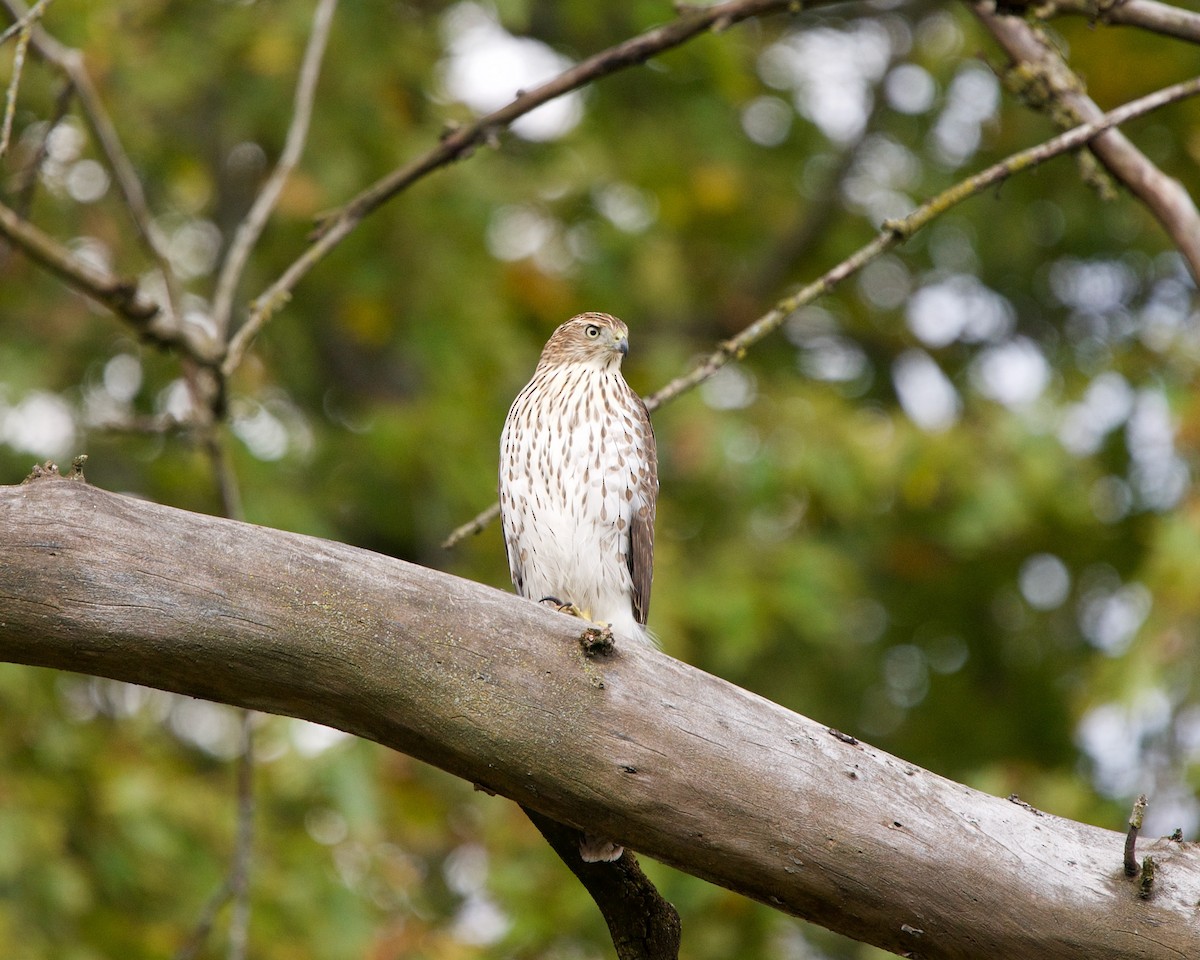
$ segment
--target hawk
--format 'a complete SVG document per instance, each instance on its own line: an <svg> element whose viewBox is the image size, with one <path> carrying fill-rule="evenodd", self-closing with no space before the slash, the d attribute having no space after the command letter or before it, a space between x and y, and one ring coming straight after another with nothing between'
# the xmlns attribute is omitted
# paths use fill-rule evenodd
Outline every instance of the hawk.
<svg viewBox="0 0 1200 960"><path fill-rule="evenodd" d="M505 546L513 582L519 596L571 605L592 621L608 623L618 637L653 644L646 624L652 577L654 525L658 487L655 439L645 404L621 376L620 365L628 350L628 329L622 321L604 313L584 313L563 323L547 341L532 378L512 404L502 432L499 472L499 499ZM589 837L580 845L584 860L619 858L621 847Z"/></svg>
<svg viewBox="0 0 1200 960"><path fill-rule="evenodd" d="M513 583L519 595L537 600L552 598L574 605L590 620L609 623L619 636L650 643L646 624L652 574L655 511L658 488L655 439L644 403L622 377L619 364L628 351L628 331L624 322L603 313L584 313L562 324L547 341L531 381L518 395L507 416L501 438L499 497L504 538Z"/></svg>

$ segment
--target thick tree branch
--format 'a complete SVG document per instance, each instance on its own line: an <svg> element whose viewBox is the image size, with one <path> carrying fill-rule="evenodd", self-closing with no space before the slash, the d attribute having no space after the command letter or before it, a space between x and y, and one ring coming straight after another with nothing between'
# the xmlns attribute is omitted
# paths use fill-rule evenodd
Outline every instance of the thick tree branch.
<svg viewBox="0 0 1200 960"><path fill-rule="evenodd" d="M945 780L652 650L620 642L608 658L587 658L580 649L578 621L491 588L343 545L191 513L106 493L78 481L50 478L0 491L0 659L103 676L328 724L414 755L560 821L599 832L657 859L863 941L927 959L1017 957L1143 960L1200 956L1194 906L1200 899L1200 860L1193 845L1169 840L1142 841L1155 873L1131 880L1123 874L1124 835L1050 816Z"/></svg>
<svg viewBox="0 0 1200 960"><path fill-rule="evenodd" d="M1183 256L1196 282L1200 286L1200 214L1193 200L1181 183L1163 173L1120 131L1110 130L1090 143L1089 148L1110 173L1127 187L1147 208L1159 222ZM1069 126L1073 122L1093 122L1105 114L1086 93L1057 50L1033 27L1020 18L996 14L994 0L973 0L968 4L979 20L1024 73L1034 75L1039 95L1049 101L1038 106L1057 108L1073 119L1059 125Z"/></svg>
<svg viewBox="0 0 1200 960"><path fill-rule="evenodd" d="M904 218L883 224L881 232L868 243L798 291L780 300L767 312L699 361L689 370L644 399L651 412L713 376L717 371L781 326L793 312L830 291L870 262L908 238L949 209L1014 175L1088 143L1116 125L1182 99L1200 94L1200 77L1140 98L1038 145L1015 154L957 183L919 206ZM450 550L464 539L480 532L499 516L499 505L493 504L451 532L441 546Z"/></svg>
<svg viewBox="0 0 1200 960"><path fill-rule="evenodd" d="M673 906L664 900L642 871L632 851L626 851L617 861L610 863L584 862L578 853L582 832L557 822L527 807L522 807L524 811L554 851L596 902L608 925L619 960L677 960L681 938L681 925L679 915Z"/></svg>
<svg viewBox="0 0 1200 960"><path fill-rule="evenodd" d="M478 146L489 142L518 119L545 103L630 66L638 65L703 33L722 30L748 19L802 7L798 0L728 0L706 7L688 7L678 19L623 42L590 57L530 91L519 92L510 104L447 133L432 149L381 178L320 223L316 238L284 272L253 301L247 321L234 337L224 367L226 374L237 368L254 337L287 300L300 280L353 230L369 214L425 176L442 167L470 155Z"/></svg>

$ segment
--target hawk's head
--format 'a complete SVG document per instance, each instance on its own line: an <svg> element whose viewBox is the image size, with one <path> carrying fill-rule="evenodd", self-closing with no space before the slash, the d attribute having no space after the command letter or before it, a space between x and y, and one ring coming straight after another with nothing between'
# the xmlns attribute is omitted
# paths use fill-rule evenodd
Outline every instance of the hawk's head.
<svg viewBox="0 0 1200 960"><path fill-rule="evenodd" d="M602 369L619 366L621 359L628 353L628 330L624 322L608 314L588 312L574 317L557 328L546 344L541 355L539 366L554 366L566 364L584 364Z"/></svg>

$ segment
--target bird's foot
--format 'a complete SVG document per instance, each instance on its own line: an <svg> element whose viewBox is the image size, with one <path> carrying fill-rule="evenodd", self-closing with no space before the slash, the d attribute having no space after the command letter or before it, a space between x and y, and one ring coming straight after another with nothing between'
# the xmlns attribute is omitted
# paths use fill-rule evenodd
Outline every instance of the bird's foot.
<svg viewBox="0 0 1200 960"><path fill-rule="evenodd" d="M570 602L565 603L556 597L548 596L541 598L539 603L548 605L560 612L588 621L591 625L584 630L579 639L585 653L589 657L611 653L614 647L614 638L610 623L591 621L590 611L582 609Z"/></svg>
<svg viewBox="0 0 1200 960"><path fill-rule="evenodd" d="M620 859L624 851L623 846L612 841L585 832L579 843L580 854L583 861L591 863L604 862L612 862Z"/></svg>
<svg viewBox="0 0 1200 960"><path fill-rule="evenodd" d="M539 603L548 605L560 612L582 619L587 620L591 619L587 611L580 608L571 602L563 602L559 598L551 596L541 598Z"/></svg>

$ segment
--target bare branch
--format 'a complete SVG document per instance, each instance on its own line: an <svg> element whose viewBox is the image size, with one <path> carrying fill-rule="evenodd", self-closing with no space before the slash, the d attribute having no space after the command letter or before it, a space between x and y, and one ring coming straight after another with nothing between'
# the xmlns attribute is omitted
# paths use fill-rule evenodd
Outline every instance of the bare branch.
<svg viewBox="0 0 1200 960"><path fill-rule="evenodd" d="M1030 3L1029 10L1041 20L1063 15L1084 15L1094 22L1106 24L1135 26L1164 35L1200 43L1200 13L1153 0L1049 0L1045 3Z"/></svg>
<svg viewBox="0 0 1200 960"><path fill-rule="evenodd" d="M6 154L9 146L17 96L26 53L31 34L31 29L27 25L18 35L14 53L12 72L9 85L6 91L5 104L2 119L0 119L0 158Z"/></svg>
<svg viewBox="0 0 1200 960"><path fill-rule="evenodd" d="M642 63L705 32L721 30L746 19L800 8L797 0L730 0L705 7L689 8L677 19L594 55L530 91L520 93L510 104L446 134L435 147L384 177L321 222L314 242L252 303L248 320L233 338L223 369L227 375L239 365L250 343L277 310L288 300L296 284L370 213L431 172L467 156L524 115L547 102L625 68Z"/></svg>
<svg viewBox="0 0 1200 960"><path fill-rule="evenodd" d="M77 257L68 249L27 221L19 217L8 207L0 202L0 232L14 245L20 248L32 259L71 286L112 310L142 330L148 330L151 322L159 313L159 307L139 292L135 282L108 275Z"/></svg>
<svg viewBox="0 0 1200 960"><path fill-rule="evenodd" d="M4 156L9 146L18 90L34 22L40 17L49 0L40 0L26 16L0 35L0 45L16 30L17 41L14 51L12 73L6 95L3 116L0 120L0 157Z"/></svg>
<svg viewBox="0 0 1200 960"><path fill-rule="evenodd" d="M237 829L229 885L233 901L229 929L228 960L242 960L246 957L250 911L249 888L249 874L253 847L255 803L253 785L253 775L255 763L254 740L254 712L243 709L240 713L241 748L237 763Z"/></svg>
<svg viewBox="0 0 1200 960"><path fill-rule="evenodd" d="M508 593L348 546L112 495L80 481L51 476L0 492L0 660L72 670L321 722L406 752L564 823L614 838L630 849L886 950L936 960L1006 957L1046 960L1172 960L1200 956L1200 860L1191 844L1144 838L1138 855L1153 857L1153 886L1122 873L1124 834L1044 814L944 779L654 650L622 642L602 658L581 655L579 622Z"/></svg>
<svg viewBox="0 0 1200 960"><path fill-rule="evenodd" d="M69 286L90 297L130 323L147 340L163 347L177 347L200 362L213 363L216 355L215 345L205 339L192 327L177 329L165 326L160 321L159 306L139 290L136 282L111 275L82 260L56 240L16 214L12 209L0 202L0 235Z"/></svg>
<svg viewBox="0 0 1200 960"><path fill-rule="evenodd" d="M881 231L874 239L811 283L779 301L766 313L717 348L688 371L644 399L650 412L704 382L730 361L742 357L746 351L780 326L796 310L830 291L868 263L907 238L952 207L1019 172L1030 169L1052 158L1083 146L1117 125L1177 101L1200 94L1199 77L1142 97L1041 144L1017 153L958 183L924 203L902 219L885 222ZM441 545L448 550L467 537L479 533L499 515L499 504L494 504L453 531Z"/></svg>
<svg viewBox="0 0 1200 960"><path fill-rule="evenodd" d="M68 112L74 93L74 86L68 78L63 80L62 85L55 99L54 108L38 139L37 145L26 166L17 177L14 192L16 196L14 208L20 216L26 217L32 205L33 197L40 173L48 152L48 144L51 131L61 122Z"/></svg>
<svg viewBox="0 0 1200 960"><path fill-rule="evenodd" d="M452 549L463 540L480 533L499 517L499 502L494 502L491 506L482 511L469 521L461 525L452 531L441 544L443 549Z"/></svg>
<svg viewBox="0 0 1200 960"><path fill-rule="evenodd" d="M1186 261L1195 280L1200 286L1200 212L1182 184L1165 174L1119 131L1111 130L1088 145L1096 158L1144 204L1161 224ZM1057 51L1037 30L1018 17L997 15L992 0L971 0L969 7L1015 63L1035 72L1045 83L1038 86L1048 89L1051 103L1061 107L1077 122L1092 122L1105 114L1084 91L1078 80Z"/></svg>
<svg viewBox="0 0 1200 960"><path fill-rule="evenodd" d="M14 22L6 29L0 32L0 45L8 40L29 28L40 18L45 8L51 0L39 0L32 8L28 9L24 15L15 18Z"/></svg>
<svg viewBox="0 0 1200 960"><path fill-rule="evenodd" d="M258 195L248 213L237 229L217 280L211 317L222 340L228 328L237 287L252 249L259 238L286 182L301 157L307 137L321 64L338 0L318 0L312 27L300 70L294 101L292 118L278 163Z"/></svg>
<svg viewBox="0 0 1200 960"><path fill-rule="evenodd" d="M528 807L521 807L554 851L593 898L605 919L612 936L618 960L677 960L681 936L681 924L677 910L663 898L641 869L635 854L628 850L615 862L584 862L579 854L582 832L550 819Z"/></svg>
<svg viewBox="0 0 1200 960"><path fill-rule="evenodd" d="M55 101L54 111L38 139L37 146L25 167L17 174L14 192L16 196L13 211L18 218L24 219L31 208L40 170L47 156L49 135L54 126L66 115L74 90L69 78L63 84ZM0 269L6 264L14 246L7 243L0 246Z"/></svg>
<svg viewBox="0 0 1200 960"><path fill-rule="evenodd" d="M231 898L230 881L228 877L211 896L200 913L200 917L187 938L174 955L174 960L194 960L203 948L220 911Z"/></svg>
<svg viewBox="0 0 1200 960"><path fill-rule="evenodd" d="M174 960L192 960L200 954L223 907L231 901L234 905L230 925L228 957L235 960L245 955L247 914L245 905L248 892L249 857L253 834L254 795L252 778L254 761L253 756L253 711L240 710L242 748L236 767L236 788L238 803L237 826L234 861L226 877L216 891L210 896L190 934L174 955Z"/></svg>
<svg viewBox="0 0 1200 960"><path fill-rule="evenodd" d="M131 219L145 248L162 274L168 295L168 321L172 326L181 323L182 313L180 306L182 296L178 280L165 252L165 241L157 227L149 210L142 185L99 94L85 66L81 53L64 45L39 26L35 26L32 33L33 48L42 58L64 74L74 86L85 119L116 181ZM0 0L15 20L27 17L30 11L21 0Z"/></svg>

